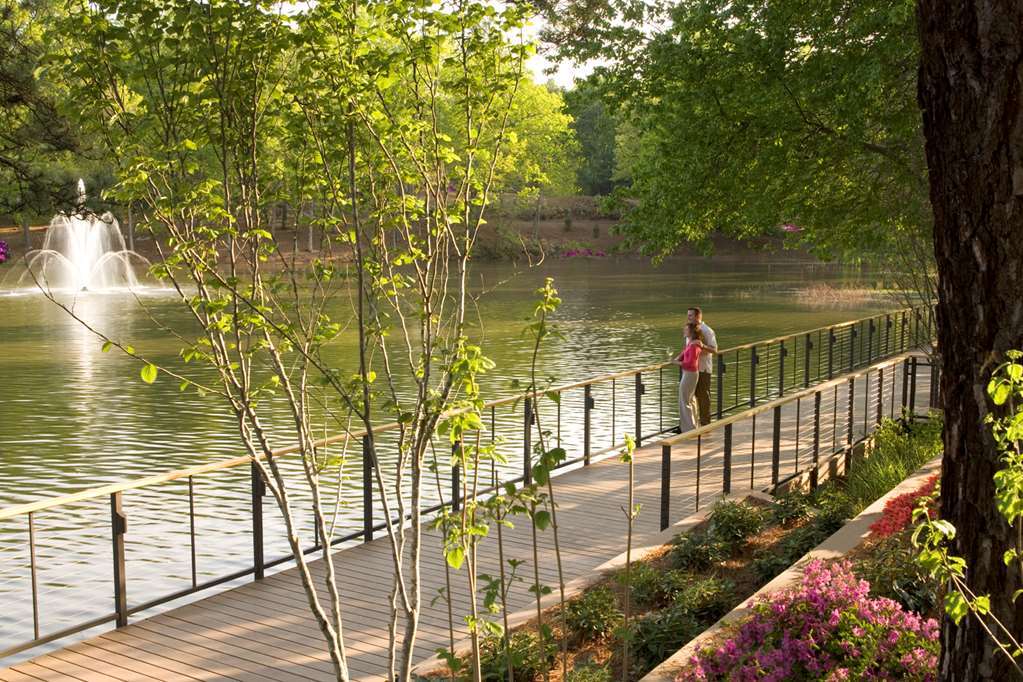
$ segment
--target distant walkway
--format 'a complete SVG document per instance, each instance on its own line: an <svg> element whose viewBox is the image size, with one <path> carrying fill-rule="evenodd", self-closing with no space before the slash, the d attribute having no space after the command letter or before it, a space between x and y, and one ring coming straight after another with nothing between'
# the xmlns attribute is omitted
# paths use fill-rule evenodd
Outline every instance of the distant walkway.
<svg viewBox="0 0 1023 682"><path fill-rule="evenodd" d="M0 671L0 680L234 680L275 682L333 679L332 669L320 633L310 615L296 569L291 569L100 635ZM614 457L558 475L554 480L566 581L584 575L624 551L628 469ZM338 552L336 556L350 669L355 680L384 680L387 671L388 605L392 574L389 544L385 536ZM806 422L813 419L813 395L795 401L788 397L757 409L758 417L724 420L731 423L731 490L764 489L770 484L772 452L777 451L781 478L809 466L814 440ZM880 380L857 381L851 397L841 376L820 389L818 440L821 459L845 442L858 440L872 430L878 416L896 414L904 400L894 366ZM416 660L430 659L438 648L449 646L446 603L441 599L429 605L446 579L440 539L433 531L424 533L425 554L422 565L424 607ZM643 505L636 529L640 535L658 533L661 504L662 444L654 442L636 454L636 501ZM690 440L675 443L672 448L670 514L673 523L696 508L697 444ZM532 599L525 586L532 582L530 525L523 517L504 536L506 557L524 560L510 599L510 612L531 607ZM723 489L724 429L712 427L699 441L701 508ZM557 580L552 531L541 532L541 580L556 590ZM452 572L456 626L463 633L460 615L468 612L468 592L464 572ZM481 544L480 573L497 574L496 539L493 535ZM930 389L930 377L923 372L915 383L917 411L925 410ZM781 419L776 448L771 423L775 404ZM322 577L322 562L311 563L315 577ZM851 400L855 408L853 420L845 412Z"/></svg>

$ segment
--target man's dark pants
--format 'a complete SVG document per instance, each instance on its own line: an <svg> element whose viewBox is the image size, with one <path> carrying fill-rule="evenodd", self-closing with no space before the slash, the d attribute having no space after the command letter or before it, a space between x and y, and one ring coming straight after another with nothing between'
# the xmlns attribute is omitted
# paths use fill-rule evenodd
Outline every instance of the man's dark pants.
<svg viewBox="0 0 1023 682"><path fill-rule="evenodd" d="M701 426L709 424L711 420L710 394L711 376L710 372L700 372L695 392L695 397L697 402L699 417L699 423Z"/></svg>

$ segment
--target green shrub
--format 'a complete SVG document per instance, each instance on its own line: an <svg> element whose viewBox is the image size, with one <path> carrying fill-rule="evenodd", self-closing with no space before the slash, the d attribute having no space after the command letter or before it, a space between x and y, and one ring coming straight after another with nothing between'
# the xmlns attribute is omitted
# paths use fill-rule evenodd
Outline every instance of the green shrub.
<svg viewBox="0 0 1023 682"><path fill-rule="evenodd" d="M622 617L617 608L614 592L606 587L598 587L587 591L583 595L569 603L566 608L566 623L572 634L581 640L589 640L605 636L611 633L620 622Z"/></svg>
<svg viewBox="0 0 1023 682"><path fill-rule="evenodd" d="M693 571L702 571L727 558L728 554L727 546L706 532L694 532L677 535L672 541L672 545L669 555L671 563L675 568Z"/></svg>
<svg viewBox="0 0 1023 682"><path fill-rule="evenodd" d="M535 633L527 631L520 631L512 634L507 651L514 669L514 682L532 682L550 668L554 661L557 648L556 642L549 640L545 642L545 652L541 651L539 639ZM503 639L498 636L485 637L481 645L480 658L482 679L491 682L507 681L507 659Z"/></svg>
<svg viewBox="0 0 1023 682"><path fill-rule="evenodd" d="M575 668L567 674L566 682L612 682L613 678L611 672L608 668L599 666L592 664L587 664Z"/></svg>
<svg viewBox="0 0 1023 682"><path fill-rule="evenodd" d="M846 492L860 510L890 490L925 463L938 455L942 449L942 424L940 418L933 418L908 425L885 419L875 433L870 457L856 460L846 476Z"/></svg>
<svg viewBox="0 0 1023 682"><path fill-rule="evenodd" d="M771 509L775 521L783 526L787 526L809 517L811 512L810 498L805 494L799 491L794 491L777 497L775 506Z"/></svg>
<svg viewBox="0 0 1023 682"><path fill-rule="evenodd" d="M829 535L843 526L848 519L856 515L862 508L857 505L847 493L843 487L836 483L829 483L820 487L812 496L813 503L818 509L813 515L812 521L825 536Z"/></svg>
<svg viewBox="0 0 1023 682"><path fill-rule="evenodd" d="M743 540L758 533L763 529L765 522L765 511L745 501L719 501L714 506L709 516L710 532L716 539L726 543L732 543Z"/></svg>
<svg viewBox="0 0 1023 682"><path fill-rule="evenodd" d="M854 564L854 572L860 577L868 581L871 586L871 594L878 597L885 597L898 602L907 610L926 616L938 616L941 585L927 574L914 559L914 553L907 537L911 530L885 538L874 547L868 555Z"/></svg>
<svg viewBox="0 0 1023 682"><path fill-rule="evenodd" d="M753 560L752 565L759 578L765 582L773 578L785 570L809 551L819 544L833 532L828 525L820 523L819 519L815 518L810 522L789 532L771 552L760 555Z"/></svg>
<svg viewBox="0 0 1023 682"><path fill-rule="evenodd" d="M779 553L769 553L760 555L754 558L751 565L757 576L764 583L768 582L778 575L785 571L793 563L786 555Z"/></svg>
<svg viewBox="0 0 1023 682"><path fill-rule="evenodd" d="M662 581L662 590L666 602L675 608L679 608L688 612L701 622L708 623L715 621L735 606L734 586L731 582L719 578L694 575L677 570L673 570L664 574Z"/></svg>
<svg viewBox="0 0 1023 682"><path fill-rule="evenodd" d="M648 608L657 605L660 601L659 597L661 573L646 563L637 563L632 565L629 575L629 587L632 604L640 608ZM618 575L619 580L624 584L625 574L623 570Z"/></svg>
<svg viewBox="0 0 1023 682"><path fill-rule="evenodd" d="M635 621L630 629L632 659L635 675L640 677L675 652L704 629L688 611L682 608L671 608L651 613Z"/></svg>

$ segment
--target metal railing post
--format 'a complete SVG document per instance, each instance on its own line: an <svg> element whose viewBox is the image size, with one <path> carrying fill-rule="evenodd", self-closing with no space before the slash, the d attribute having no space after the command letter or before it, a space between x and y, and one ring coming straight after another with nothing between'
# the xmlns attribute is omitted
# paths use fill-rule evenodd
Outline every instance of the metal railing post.
<svg viewBox="0 0 1023 682"><path fill-rule="evenodd" d="M128 622L126 587L126 576L125 549L124 538L126 531L126 517L123 509L121 492L115 492L110 495L112 541L113 571L114 603L115 607L116 627L120 628L126 626Z"/></svg>
<svg viewBox="0 0 1023 682"><path fill-rule="evenodd" d="M191 579L192 587L197 587L197 571L196 548L195 516L194 501L194 485L193 476L188 476L189 515L190 556Z"/></svg>
<svg viewBox="0 0 1023 682"><path fill-rule="evenodd" d="M727 495L731 492L732 446L732 424L730 423L725 425L724 434L724 452L723 475L723 493Z"/></svg>
<svg viewBox="0 0 1023 682"><path fill-rule="evenodd" d="M370 437L367 433L362 439L363 481L363 542L370 542L373 538L374 533L373 512L373 471L374 467L372 447Z"/></svg>
<svg viewBox="0 0 1023 682"><path fill-rule="evenodd" d="M781 340L779 347L779 372L778 391L778 395L781 396L784 394L785 373L785 359L788 354L784 340Z"/></svg>
<svg viewBox="0 0 1023 682"><path fill-rule="evenodd" d="M867 359L868 363L873 360L874 356L873 347L873 341L875 329L875 324L873 318L869 319L867 346Z"/></svg>
<svg viewBox="0 0 1023 682"><path fill-rule="evenodd" d="M892 323L890 313L885 315L884 347L886 356L891 353L891 331Z"/></svg>
<svg viewBox="0 0 1023 682"><path fill-rule="evenodd" d="M877 398L876 418L876 424L880 424L883 417L883 394L885 373L883 368L878 368L878 375Z"/></svg>
<svg viewBox="0 0 1023 682"><path fill-rule="evenodd" d="M532 427L534 419L533 412L533 403L531 397L526 397L524 403L523 440L523 479L524 485L530 485L532 482L531 467L532 445Z"/></svg>
<svg viewBox="0 0 1023 682"><path fill-rule="evenodd" d="M772 448L772 476L771 474L772 485L777 485L779 480L780 466L780 442L781 420L781 406L779 405L773 409L773 425Z"/></svg>
<svg viewBox="0 0 1023 682"><path fill-rule="evenodd" d="M591 443L591 411L596 403L592 397L591 385L587 384L584 388L584 422L583 426L584 434L583 453L584 465L590 465Z"/></svg>
<svg viewBox="0 0 1023 682"><path fill-rule="evenodd" d="M851 446L853 442L854 414L854 403L855 377L851 377L848 382L847 420L847 445Z"/></svg>
<svg viewBox="0 0 1023 682"><path fill-rule="evenodd" d="M810 334L806 334L804 341L805 350L804 363L804 388L808 388L811 380L810 373L811 369L811 351L813 348L813 344Z"/></svg>
<svg viewBox="0 0 1023 682"><path fill-rule="evenodd" d="M901 403L902 410L905 410L907 406L908 402L909 378L909 360L907 359L902 361L902 380Z"/></svg>
<svg viewBox="0 0 1023 682"><path fill-rule="evenodd" d="M757 372L757 367L759 358L755 344L750 347L750 386L749 407L755 407L757 399L756 394Z"/></svg>
<svg viewBox="0 0 1023 682"><path fill-rule="evenodd" d="M637 446L641 444L642 440L642 397L645 393L646 388L642 380L642 375L638 372L635 376L635 437Z"/></svg>
<svg viewBox="0 0 1023 682"><path fill-rule="evenodd" d="M40 635L40 630L38 600L38 590L35 545L34 518L33 513L29 511L28 516L29 542L30 574L32 593L33 617L33 625L34 639L39 639Z"/></svg>
<svg viewBox="0 0 1023 682"><path fill-rule="evenodd" d="M672 448L670 444L662 445L661 460L661 487L660 510L660 531L665 530L669 524L670 502L670 492L671 456Z"/></svg>
<svg viewBox="0 0 1023 682"><path fill-rule="evenodd" d="M907 322L906 311L901 311L901 325L900 348L900 352L905 351L907 347L906 342L907 326Z"/></svg>
<svg viewBox="0 0 1023 682"><path fill-rule="evenodd" d="M254 580L261 580L264 576L264 548L263 525L263 514L262 499L265 493L265 486L259 466L256 462L250 462L252 525Z"/></svg>
<svg viewBox="0 0 1023 682"><path fill-rule="evenodd" d="M917 358L914 356L910 358L910 376L909 405L909 412L912 419L915 414L916 398Z"/></svg>
<svg viewBox="0 0 1023 682"><path fill-rule="evenodd" d="M836 340L834 328L829 328L828 333L828 345L827 368L828 381L833 378L834 353L834 348Z"/></svg>
<svg viewBox="0 0 1023 682"><path fill-rule="evenodd" d="M702 436L698 436L697 439L696 475L696 491L695 489L696 497L695 502L697 511L699 510L700 502L700 488L701 480L702 458Z"/></svg>
<svg viewBox="0 0 1023 682"><path fill-rule="evenodd" d="M723 377L726 371L726 362L722 353L717 356L717 369L716 373L717 393L717 418L721 420L723 413L723 402L724 396Z"/></svg>
<svg viewBox="0 0 1023 682"><path fill-rule="evenodd" d="M855 348L856 346L855 341L858 336L859 335L855 325L850 325L849 356L849 361L847 369L852 372L855 366Z"/></svg>
<svg viewBox="0 0 1023 682"><path fill-rule="evenodd" d="M821 394L818 390L814 395L814 427L813 438L812 465L810 477L811 488L815 491L818 486L819 480L819 474L818 470L819 466L820 432L820 420Z"/></svg>

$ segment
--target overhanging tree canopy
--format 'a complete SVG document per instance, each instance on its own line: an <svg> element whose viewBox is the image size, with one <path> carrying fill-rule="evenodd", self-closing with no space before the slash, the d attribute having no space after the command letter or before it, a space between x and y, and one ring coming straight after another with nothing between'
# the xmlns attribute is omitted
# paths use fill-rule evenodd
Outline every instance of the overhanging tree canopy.
<svg viewBox="0 0 1023 682"><path fill-rule="evenodd" d="M741 237L778 233L779 226L788 222L802 229L796 241L823 256L882 256L907 239L924 240L930 229L922 139L915 97L917 52L911 0L844 2L698 0L677 5L639 28L624 14L620 26L556 25L577 39L566 51L580 57L592 56L601 43L607 50L629 38L640 45L603 70L607 78L605 92L625 112L641 141L630 146L632 187L627 195L639 201L629 220L627 236L653 254L667 253L683 242L703 242L713 230ZM575 16L559 6L562 17Z"/></svg>

